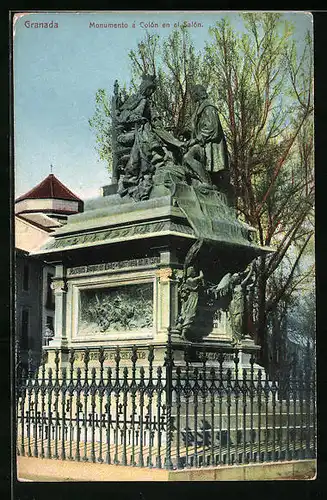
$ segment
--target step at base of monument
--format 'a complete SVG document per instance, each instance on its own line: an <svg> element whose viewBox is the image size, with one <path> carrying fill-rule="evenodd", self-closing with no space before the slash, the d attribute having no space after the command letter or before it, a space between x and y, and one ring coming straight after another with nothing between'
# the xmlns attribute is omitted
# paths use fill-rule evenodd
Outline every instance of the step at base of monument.
<svg viewBox="0 0 327 500"><path fill-rule="evenodd" d="M303 415L296 414L278 413L274 414L270 413L267 414L263 413L252 413L252 415L248 415L244 418L241 412L236 415L235 413L219 415L220 414L214 414L210 416L206 414L204 418L201 414L197 414L197 425L202 427L204 421L206 429L207 428L211 427L213 422L215 426L218 426L224 429L228 428L235 428L237 424L237 428L250 427L255 428L260 426L261 428L266 426L278 428L287 426L290 428L298 426L304 428L308 421L308 425L312 425L314 418L312 414L301 414ZM185 414L180 416L172 415L175 428L179 424L179 428L188 427L194 428L195 422L194 414L189 414L187 418Z"/></svg>
<svg viewBox="0 0 327 500"><path fill-rule="evenodd" d="M286 400L279 400L276 398L274 402L272 396L266 399L262 397L260 404L257 398L251 402L247 397L244 402L241 395L238 400L238 411L240 415L244 408L246 408L246 412L259 413L259 407L262 414L274 412L273 408L275 404L275 412L276 416L282 409L282 413L302 413L303 415L307 413L309 402L296 400L290 400L287 404ZM233 414L234 414L236 405L235 395L233 394L229 403L226 396L220 399L216 396L211 401L210 394L203 400L199 395L197 398L197 403L198 413L202 410L204 404L207 411L211 411L211 407L214 406L214 411L227 414L229 406ZM187 401L185 397L181 397L178 403L175 393L173 396L172 400L173 404L173 408L179 404L179 414L185 414L187 409L189 413L194 412L195 403L193 394ZM310 402L311 408L312 406L312 402Z"/></svg>
<svg viewBox="0 0 327 500"><path fill-rule="evenodd" d="M108 446L103 442L101 448L99 442L80 443L79 450L76 442L65 442L63 448L62 443L56 445L54 440L43 444L41 439L24 439L24 450L22 454L20 435L18 438L17 455L42 458L63 459L69 461L104 463L144 467L150 466L164 469L166 463L167 449L165 445L158 447L154 446L135 444L133 449L130 444L112 444ZM272 461L296 460L315 457L314 449L299 441L289 444L285 442L275 443L271 441L265 444L243 443L242 446L233 444L208 446L196 445L190 445L186 447L181 443L179 447L172 443L171 448L171 458L174 469L179 468L256 463Z"/></svg>
<svg viewBox="0 0 327 500"><path fill-rule="evenodd" d="M215 443L221 443L222 446L227 445L228 441L232 445L236 444L241 445L245 443L252 443L254 447L260 441L264 447L266 442L271 442L281 446L281 443L285 443L292 447L295 442L299 442L304 447L306 442L312 440L314 433L314 428L311 426L305 430L300 427L289 428L287 427L275 428L271 427L258 429L259 428L238 428L222 429L216 428L212 431L211 429L204 431L199 427L196 431L189 427L188 434L185 428L181 430L180 442L189 445L196 442L202 445L203 441L209 445L213 438ZM177 436L173 433L173 443L177 443Z"/></svg>

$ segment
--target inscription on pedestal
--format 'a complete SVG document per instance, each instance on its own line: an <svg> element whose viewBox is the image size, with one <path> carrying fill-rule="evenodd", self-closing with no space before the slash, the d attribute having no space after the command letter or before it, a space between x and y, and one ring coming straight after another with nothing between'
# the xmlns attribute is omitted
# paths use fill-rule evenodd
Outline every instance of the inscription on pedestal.
<svg viewBox="0 0 327 500"><path fill-rule="evenodd" d="M220 352L216 351L217 352L207 352L206 355L206 359L209 361L219 361L220 356ZM230 362L234 360L235 354L231 353L224 353L224 361ZM197 360L202 360L203 356L203 351L196 351L195 355Z"/></svg>
<svg viewBox="0 0 327 500"><path fill-rule="evenodd" d="M109 351L105 351L104 356L104 360L114 361L115 359L116 353L113 349ZM148 355L148 350L137 350L137 360L146 360ZM122 351L118 354L120 355L120 360L131 360L131 350ZM99 361L99 351L97 350L95 351L89 351L89 361ZM84 357L85 353L83 352L74 352L74 359L77 361L84 361Z"/></svg>
<svg viewBox="0 0 327 500"><path fill-rule="evenodd" d="M136 259L105 263L74 267L72 268L68 268L67 273L69 275L75 275L87 273L94 273L102 271L127 268L131 267L135 267L146 266L160 263L160 257L154 256L156 257L151 257Z"/></svg>

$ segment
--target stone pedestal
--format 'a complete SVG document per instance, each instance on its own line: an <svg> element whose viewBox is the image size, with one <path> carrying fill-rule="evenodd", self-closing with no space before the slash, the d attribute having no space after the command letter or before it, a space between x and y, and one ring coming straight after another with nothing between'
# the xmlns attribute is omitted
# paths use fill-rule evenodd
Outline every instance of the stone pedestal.
<svg viewBox="0 0 327 500"><path fill-rule="evenodd" d="M37 253L57 268L53 284L55 292L55 337L47 348L49 361L57 348L61 351L63 359L67 362L69 349L90 349L123 347L162 346L162 353L167 343L167 330L172 329L172 344L183 344L180 334L176 329L177 319L180 308L179 286L187 253L198 238L194 224L196 212L192 212L191 219L185 214L190 189L184 188L181 208L178 199L166 189L158 196L138 203L128 198L121 198L116 194L85 202L85 212L70 216L67 224L56 231L48 244ZM213 212L214 199L209 197L208 214L201 217L212 219L212 234L204 252L201 263L207 280L216 282L222 272L222 263L229 262L232 270L243 266L264 251L254 243L250 234L239 222L233 225L233 216L226 208ZM221 314L217 322L209 306L201 305L199 309L196 342L208 343L216 351L233 348L232 336L225 313ZM248 350L256 348L251 339L243 339Z"/></svg>

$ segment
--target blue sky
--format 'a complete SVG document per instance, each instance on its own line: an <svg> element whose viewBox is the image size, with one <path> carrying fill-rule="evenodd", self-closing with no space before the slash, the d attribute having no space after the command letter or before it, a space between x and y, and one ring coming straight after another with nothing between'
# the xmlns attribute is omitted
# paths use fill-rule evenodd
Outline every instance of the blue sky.
<svg viewBox="0 0 327 500"><path fill-rule="evenodd" d="M50 164L53 164L53 173L75 193L85 199L97 196L102 185L108 184L110 179L104 162L99 161L95 148L95 136L87 121L94 114L94 99L97 89L104 88L111 92L115 78L122 82L129 82L130 70L128 54L145 35L146 28L141 23L159 23L170 22L171 28L148 28L148 32L159 32L161 37L167 37L173 28L173 23L186 20L202 23L203 27L188 28L196 48L202 49L208 37L208 28L224 16L229 17L235 29L243 29L237 12L214 12L210 13L184 12L121 12L103 12L73 13L65 12L44 14L37 12L21 15L14 24L14 129L15 151L15 196L21 195L43 180L50 172ZM285 18L295 23L295 38L300 43L305 31L313 26L311 15L303 13L285 13ZM90 22L101 23L128 23L129 28L111 29L90 27ZM26 22L35 23L55 21L59 28L29 28ZM132 28L133 21L136 27Z"/></svg>

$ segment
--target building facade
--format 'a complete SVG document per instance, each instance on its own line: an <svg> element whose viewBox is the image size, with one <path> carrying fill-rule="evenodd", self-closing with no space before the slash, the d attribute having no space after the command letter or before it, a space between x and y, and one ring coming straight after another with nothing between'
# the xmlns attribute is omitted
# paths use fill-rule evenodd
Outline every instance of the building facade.
<svg viewBox="0 0 327 500"><path fill-rule="evenodd" d="M15 288L16 303L15 314L16 339L19 347L21 361L26 367L29 350L36 365L39 362L42 350L42 345L47 345L51 340L54 330L54 315L55 311L54 294L52 288L52 279L54 275L54 268L41 258L30 254L43 246L49 238L54 230L66 223L69 215L83 211L84 205L82 201L56 178L52 173L47 178L26 194L19 197L15 202L15 267L16 271Z"/></svg>

